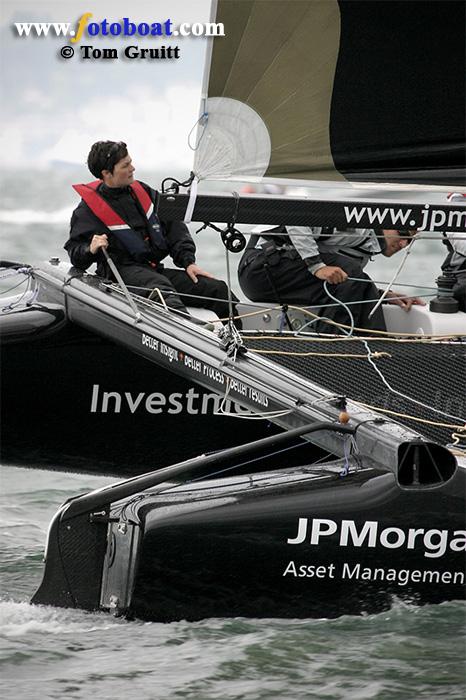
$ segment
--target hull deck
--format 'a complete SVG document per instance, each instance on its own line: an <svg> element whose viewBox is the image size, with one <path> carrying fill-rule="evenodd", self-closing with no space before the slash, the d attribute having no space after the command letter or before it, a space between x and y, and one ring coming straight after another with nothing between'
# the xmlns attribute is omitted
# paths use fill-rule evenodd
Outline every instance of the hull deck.
<svg viewBox="0 0 466 700"><path fill-rule="evenodd" d="M465 511L464 506L465 469L454 468L443 482L435 482L422 466L415 481L405 483L402 466L394 472L362 467L353 459L347 469L343 460L232 477L225 476L198 481L199 475L217 473L233 459L243 460L254 456L246 453L258 443L181 464L72 499L59 510L50 528L44 579L32 602L93 610L107 610L116 614L161 622L202 619L208 617L334 617L344 614L374 613L389 608L394 597L421 604L464 598ZM266 439L261 454L282 449L289 437L285 434Z"/></svg>
<svg viewBox="0 0 466 700"><path fill-rule="evenodd" d="M358 428L358 449L366 466L393 466L401 444L421 436L441 444L461 443L463 404L459 387L466 385L465 343L383 340L348 340L301 337L244 331L241 348L232 337L219 337L159 307L138 301L140 315L138 319L122 294L91 275L77 275L66 265L46 264L32 272L40 294L34 303L6 317L9 333L3 335L4 462L45 465L126 475L147 471L202 452L219 449L316 420L337 420L346 396L346 410ZM312 438L315 459L325 454L344 455L345 442L332 434L318 434ZM375 359L376 366L394 391L389 389L367 358L368 349L383 354Z"/></svg>

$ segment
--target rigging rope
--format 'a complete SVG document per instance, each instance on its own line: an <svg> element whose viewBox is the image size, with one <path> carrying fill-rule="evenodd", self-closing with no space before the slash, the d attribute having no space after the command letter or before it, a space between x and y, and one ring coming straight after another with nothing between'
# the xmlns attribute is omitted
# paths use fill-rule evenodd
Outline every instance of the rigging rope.
<svg viewBox="0 0 466 700"><path fill-rule="evenodd" d="M376 406L352 399L351 398L352 403L368 409L383 413L400 417L426 424L434 426L462 431L466 431L466 424L454 424L439 422L421 418L413 415L395 411Z"/></svg>
<svg viewBox="0 0 466 700"><path fill-rule="evenodd" d="M250 414L240 414L229 411L225 411L224 408L228 399L231 386L231 382L229 377L227 376L226 389L218 410L213 412L213 415L222 416L247 420L260 420L277 418L288 415L294 411L294 409L285 409L265 412L267 411L260 412L256 411ZM230 399L234 402L234 398Z"/></svg>
<svg viewBox="0 0 466 700"><path fill-rule="evenodd" d="M455 333L438 335L434 334L420 334L405 332L397 332L394 336L391 332L371 329L369 333L375 333L383 337L369 336L365 335L366 339L377 340L392 340L399 343L404 338L411 342L424 342L439 341L464 338L466 333ZM275 311L281 311L281 306L264 307L256 302L248 302L248 306L258 306L257 311L247 312L233 316L233 320L250 318ZM324 320L324 318L310 311L306 307L291 305L288 308L312 317L315 321ZM321 334L313 340L352 340L356 338L343 335ZM298 335L302 330L297 331L282 331L279 337L283 339L309 340L306 336L302 338ZM177 292L177 296L205 300L218 301L218 298ZM157 302L151 299L149 304L147 299L137 294L131 293L136 300L153 308L158 308ZM112 282L102 284L105 288L121 293L120 287ZM349 329L352 327L329 319L328 323L337 327ZM138 289L142 291L152 291L154 288L131 285L132 289ZM312 308L326 308L335 304L314 305ZM172 289L160 287L161 292L168 292L173 293ZM368 329L354 327L355 330L367 333ZM220 321L228 321L229 317L219 318ZM349 305L362 302L345 302ZM265 336L256 336L255 340ZM249 331L241 331L245 334Z"/></svg>
<svg viewBox="0 0 466 700"><path fill-rule="evenodd" d="M377 373L386 387L393 393L405 399L431 411L440 415L456 420L463 421L464 419L441 410L437 409L430 405L428 405L398 390L393 388L383 374L381 370L377 367L372 358L373 354L366 340L363 342L367 350L367 358L370 363Z"/></svg>
<svg viewBox="0 0 466 700"><path fill-rule="evenodd" d="M282 306L277 306L265 308L260 303L247 301L247 306L257 306L257 311L248 312L240 315L233 316L234 319L241 319L256 316L274 311L282 310ZM178 292L177 290L176 294L181 297L191 298L200 300L213 301L218 301L218 298L203 295ZM341 305L342 302L336 301L334 304L328 304L312 305L310 308L316 309L327 308ZM378 300L374 299L350 302L344 302L347 306L372 303ZM152 291L154 288L134 285L130 285L132 289L137 289L143 291ZM118 287L113 283L104 283L105 287L118 291ZM290 306L289 308L305 312L308 311L308 307L304 307ZM173 294L173 289L160 287L161 292ZM399 295L396 297L400 300L412 298L410 296ZM132 293L136 300L140 300L145 298L137 294ZM315 315L315 321L322 320L323 317ZM419 295L427 298L432 296L430 293L423 295ZM230 319L226 317L218 320L226 321ZM299 331L294 331L294 333L302 331L302 327ZM412 335L407 332L406 335Z"/></svg>
<svg viewBox="0 0 466 700"><path fill-rule="evenodd" d="M152 292L149 296L148 298L149 300L153 300L153 295L157 295L160 300L161 303L165 310L169 309L168 308L168 307L163 296L161 291L159 287L155 287Z"/></svg>
<svg viewBox="0 0 466 700"><path fill-rule="evenodd" d="M288 340L300 343L310 343L318 342L322 343L357 342L364 340L368 340L380 343L389 342L407 344L437 344L449 341L457 341L457 336L453 335L445 336L420 336L403 338L393 337L359 336L353 336L349 337L341 335L322 334L318 335L313 334L297 335L297 331L278 333L277 331L275 335L268 335L268 333L273 333L273 331L267 331L260 335L249 335L260 331L250 331L242 331L243 335L249 340L269 340L284 341ZM465 336L461 333L460 338Z"/></svg>
<svg viewBox="0 0 466 700"><path fill-rule="evenodd" d="M354 316L349 308L349 304L342 301L337 298L331 294L328 288L328 284L325 279L323 286L324 290L329 298L333 300L338 305L342 306L346 311L350 319L350 329L348 333L347 332L347 337L352 337L355 325Z"/></svg>
<svg viewBox="0 0 466 700"><path fill-rule="evenodd" d="M373 359L375 356L368 344L364 339L363 343L367 351L367 359L386 387L393 393L411 402L440 415L460 421L463 421L464 419L440 410L426 404L392 387L382 372L377 366ZM349 339L352 335L354 328L354 323L352 315L348 307L342 302L334 297L330 297L336 301L340 301L341 306L345 309L350 316L351 324L349 332L344 331ZM397 275L404 265L400 265L390 284L387 288L386 293L388 293L390 286L395 280ZM403 261L403 264L406 260L410 246L406 250L406 254Z"/></svg>
<svg viewBox="0 0 466 700"><path fill-rule="evenodd" d="M424 334L420 334L404 332L396 332L396 334L392 334L391 332L382 330L370 329L370 332L379 335L392 337L391 335L409 337L418 337L443 338L448 337L446 338L456 337L461 338L465 337L465 333L458 333L450 334L447 336L443 335L435 336L437 335L424 336ZM315 314L304 307L293 306L289 306L289 308L299 311L314 318L321 318L316 314ZM328 323L336 327L343 329L348 329L352 327L332 320L327 320ZM368 329L358 327L354 327L354 330L368 333Z"/></svg>
<svg viewBox="0 0 466 700"><path fill-rule="evenodd" d="M293 449L312 444L304 440L300 443L277 450L266 455L260 455L260 456L226 468L215 472L212 472L207 475L203 475L194 478L186 483L191 483L212 477L230 470L239 468L253 463L262 460L267 457L272 457L285 452L289 451ZM325 461L329 461L329 455L324 455L310 464L307 468L313 467ZM270 478L265 475L264 479ZM299 483L299 479L294 483ZM183 485L183 481L179 485Z"/></svg>
<svg viewBox="0 0 466 700"><path fill-rule="evenodd" d="M415 237L418 240L433 240L442 242L442 233L441 231L431 234L425 232L419 231ZM376 238L384 239L385 238L398 238L412 241L413 237L411 235L387 234L387 237L382 233L377 233L377 229L372 229ZM287 233L288 236L298 238L307 238L310 234L307 232L301 232L293 231ZM454 240L466 240L466 234L462 234L462 232L453 232ZM266 230L267 237L283 237L283 233ZM360 234L345 230L345 236L352 237L359 237ZM245 231L245 235L257 235L252 231Z"/></svg>
<svg viewBox="0 0 466 700"><path fill-rule="evenodd" d="M370 319L376 311L380 306L391 290L392 287L402 270L412 250L416 240L415 238L412 238L411 241L405 249L404 254L400 263L388 285L373 308L368 315Z"/></svg>
<svg viewBox="0 0 466 700"><path fill-rule="evenodd" d="M368 345L367 341L358 338L365 346L367 351L366 355L362 355L346 353L293 352L270 350L260 350L249 347L249 352L260 354L280 355L289 356L320 356L334 358L367 359L379 376L387 388L393 393L428 410L459 421L463 421L463 418L448 413L435 408L420 401L392 387L381 371L374 362L372 358L388 357L392 357L391 353L383 352L373 352ZM458 427L454 426L446 425L441 427ZM430 424L435 425L435 423Z"/></svg>
<svg viewBox="0 0 466 700"><path fill-rule="evenodd" d="M304 357L317 356L333 358L367 359L367 354L338 353L316 352L294 352L270 350L264 350L249 348L249 352L266 355L276 355L289 356ZM377 358L382 357L393 357L389 352L376 352L372 355Z"/></svg>
<svg viewBox="0 0 466 700"><path fill-rule="evenodd" d="M363 356L357 354L341 353L301 353L281 351L256 350L250 349L254 353L265 354L312 356L345 357L357 359L367 359L382 381L389 390L407 400L435 413L459 421L464 419L440 410L428 405L393 388L375 363L373 359L385 356L391 357L390 353L380 352L373 352L368 345L365 338L355 338L352 334L354 330L368 330L354 327L353 317L348 306L336 298L332 296L335 301L344 307L352 321L351 325L342 324L328 320L330 324L340 328L344 331L344 335L333 338L319 338L320 342L359 340L364 343L367 353ZM292 409L282 411L257 413L252 416L234 414L223 411L230 389L229 381L227 378L227 386L218 414L245 419L260 419L278 417L291 413ZM418 339L409 333L401 333L396 335L406 336L411 339L403 342L431 342L435 339L450 339L454 337L462 337L464 334L454 334L447 336L430 336L429 341L425 335ZM379 338L369 336L369 339L378 341L403 340L399 338L393 338L389 332L372 330L371 332L385 337ZM292 306L291 308L304 312L319 321L324 319L306 309ZM400 417L408 417L421 423L437 424L433 421L429 421L404 414ZM231 281L229 267L228 251L227 252L228 286L231 290ZM438 427L451 427L455 429L462 429L462 425L451 426L446 424ZM265 312L262 308L261 311L248 313L247 316L253 316ZM240 315L235 317L231 315L227 321L231 322L233 318L241 318L247 315ZM289 336L280 335L281 339L289 339ZM236 356L236 349L232 360L234 363ZM311 340L306 337L301 340ZM297 339L293 334L292 339ZM259 335L259 339L265 337ZM312 341L318 340L312 337ZM277 310L281 307L275 307Z"/></svg>
<svg viewBox="0 0 466 700"><path fill-rule="evenodd" d="M6 315L14 312L17 308L23 304L25 299L30 292L32 292L31 296L27 298L26 305L30 306L36 301L39 290L38 286L33 287L32 267L7 268L0 268L3 274L0 274L0 279L5 279L11 276L15 276L19 274L24 275L24 278L20 280L17 284L13 285L7 289L0 292L0 295L5 295L17 288L26 283L26 287L19 297L15 299L5 306L0 309L1 313Z"/></svg>

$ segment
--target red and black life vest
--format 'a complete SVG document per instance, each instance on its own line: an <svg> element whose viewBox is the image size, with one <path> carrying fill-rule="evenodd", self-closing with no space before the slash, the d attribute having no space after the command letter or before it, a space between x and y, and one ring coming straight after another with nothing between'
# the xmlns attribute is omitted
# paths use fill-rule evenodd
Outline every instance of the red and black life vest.
<svg viewBox="0 0 466 700"><path fill-rule="evenodd" d="M72 185L94 214L119 241L137 262L151 262L151 249L149 243L157 250L168 251L168 246L155 210L154 205L149 195L140 182L136 181L130 185L132 192L141 206L147 218L147 234L143 236L130 227L96 190L102 183L101 179L85 184Z"/></svg>

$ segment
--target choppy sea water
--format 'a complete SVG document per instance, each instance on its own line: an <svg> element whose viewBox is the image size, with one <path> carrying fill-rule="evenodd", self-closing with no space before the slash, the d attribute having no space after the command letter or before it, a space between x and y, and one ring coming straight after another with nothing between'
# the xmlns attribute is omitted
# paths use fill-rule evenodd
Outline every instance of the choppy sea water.
<svg viewBox="0 0 466 700"><path fill-rule="evenodd" d="M420 608L394 601L391 609L383 614L335 619L290 620L210 619L195 623L180 622L169 624L129 622L104 614L32 606L27 602L41 581L43 545L48 522L61 502L74 495L110 482L108 478L24 469L2 466L0 558L2 564L0 686L4 700L73 699L127 700L134 697L147 699L234 700L298 700L302 698L404 700L422 698L464 699L464 630L466 606L458 602Z"/></svg>
<svg viewBox="0 0 466 700"><path fill-rule="evenodd" d="M0 616L0 693L7 700L61 699L84 700L94 697L104 700L151 699L297 700L301 698L408 700L420 698L464 699L466 683L465 658L466 605L458 602L420 608L394 600L389 612L364 617L348 616L333 620L289 620L211 619L196 623L180 622L166 625L116 619L109 615L31 606L28 601L41 581L43 551L48 523L59 505L69 497L111 482L106 478L1 466L0 562L1 572ZM76 200L69 184L87 179L84 167L82 171L26 172L11 174L1 185L0 223L2 227L2 258L30 263L56 255L64 258L63 243L67 237L69 216ZM432 285L446 250L439 242L425 240L407 262L401 278L405 283L418 285L421 292ZM199 262L215 274L224 276L224 252L213 233L198 234ZM398 263L396 257L390 261L376 259L369 270L376 280L389 280ZM153 173L138 174L153 185L161 180Z"/></svg>

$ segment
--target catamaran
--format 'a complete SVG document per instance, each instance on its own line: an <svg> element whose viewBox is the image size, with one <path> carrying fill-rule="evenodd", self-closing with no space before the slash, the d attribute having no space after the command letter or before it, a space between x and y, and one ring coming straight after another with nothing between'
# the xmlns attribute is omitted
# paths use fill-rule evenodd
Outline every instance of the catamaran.
<svg viewBox="0 0 466 700"><path fill-rule="evenodd" d="M333 333L314 333L312 323L320 309L243 302L237 307L244 327L239 333L229 318L213 332L175 314L159 302L132 295L123 285L72 269L55 258L37 266L10 263L4 272L25 276L27 293L8 300L2 314L4 352L5 458L11 463L49 463L134 477L65 503L55 517L49 532L44 579L34 602L97 609L162 621L236 615L307 617L384 609L395 594L421 603L464 598L466 314L454 305L455 276L443 275L431 307L414 308L407 314L395 307L384 308L387 332L354 334L351 323ZM191 176L184 182L165 182L156 202L160 218L199 222L219 228L229 256L245 247L242 224L418 229L413 255L425 237L465 236L464 118L459 77L463 51L460 3L404 3L219 1L212 17L229 31L210 45ZM230 183L227 193L204 190L208 178ZM247 182L261 191L240 195L232 182ZM298 194L270 193L270 186L300 189ZM423 79L425 74L442 77L429 83L429 98ZM431 38L448 36L448 51ZM34 395L34 420L30 418L28 395Z"/></svg>

